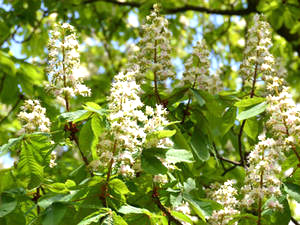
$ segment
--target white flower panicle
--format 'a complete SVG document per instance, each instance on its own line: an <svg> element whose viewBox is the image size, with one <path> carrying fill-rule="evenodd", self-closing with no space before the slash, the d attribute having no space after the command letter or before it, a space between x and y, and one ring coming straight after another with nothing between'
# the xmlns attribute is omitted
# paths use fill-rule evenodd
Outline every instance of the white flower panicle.
<svg viewBox="0 0 300 225"><path fill-rule="evenodd" d="M222 83L218 75L210 75L210 68L209 51L204 40L196 42L198 43L193 47L193 51L191 55L187 60L185 64L185 71L183 74L183 83L189 85L193 88L200 89L207 91L213 94L219 92L222 88Z"/></svg>
<svg viewBox="0 0 300 225"><path fill-rule="evenodd" d="M21 106L21 110L22 110L18 115L19 120L24 124L24 128L26 132L31 133L37 131L45 132L49 132L50 130L50 126L51 124L49 118L46 117L46 109L41 106L39 101L37 100L25 100L25 102L23 106Z"/></svg>
<svg viewBox="0 0 300 225"><path fill-rule="evenodd" d="M252 81L254 75L256 75L256 79L260 74L264 80L264 76L271 76L274 72L274 66L275 62L274 57L270 54L269 49L272 44L271 39L271 29L269 24L264 20L262 16L256 15L254 17L254 22L253 26L249 29L248 34L247 40L246 47L244 51L244 59L241 66L240 70L246 81Z"/></svg>
<svg viewBox="0 0 300 225"><path fill-rule="evenodd" d="M111 94L108 98L109 102L108 108L109 107L110 114L108 118L109 122L110 122L112 134L119 145L128 150L133 152L138 150L142 145L146 136L143 128L138 123L145 122L147 118L141 109L144 105L141 101L139 95L140 91L140 86L136 84L135 77L136 71L131 71L126 73L126 74L122 72L115 76L114 81L111 88Z"/></svg>
<svg viewBox="0 0 300 225"><path fill-rule="evenodd" d="M140 66L141 73L139 78L144 78L146 74L149 70L153 72L156 76L156 81L163 81L169 78L174 78L175 74L172 70L171 60L170 56L171 52L170 40L171 34L167 27L168 25L168 20L163 17L159 15L159 6L155 3L153 7L154 9L146 19L148 21L142 26L143 32L143 36L139 43L140 52L136 56L131 64L135 63Z"/></svg>
<svg viewBox="0 0 300 225"><path fill-rule="evenodd" d="M270 106L267 109L270 115L270 117L267 123L268 126L278 141L278 142L282 147L282 149L287 151L293 147L300 144L300 109L296 105L292 98L292 95L288 91L287 87L283 86L282 91L275 95L271 95L267 96L267 100Z"/></svg>
<svg viewBox="0 0 300 225"><path fill-rule="evenodd" d="M234 181L232 180L228 180L222 185L221 185L217 183L211 185L211 189L209 189L207 193L208 197L215 201L223 206L223 209L218 210L214 210L211 216L207 218L211 225L226 225L232 218L234 216L240 213L237 209L239 205L239 203L237 199L236 198L237 194L237 190L233 187ZM233 223L236 224L238 223Z"/></svg>
<svg viewBox="0 0 300 225"><path fill-rule="evenodd" d="M277 197L281 195L280 187L281 183L280 178L279 180L278 175L281 171L281 167L279 163L284 159L281 148L277 141L272 138L266 138L265 135L259 135L259 143L255 147L250 153L248 157L248 163L249 165L246 170L245 186L241 189L245 194L243 199L242 204L250 208L254 205L258 206L259 202L265 199L273 197ZM273 204L279 207L277 209L283 208L277 201Z"/></svg>
<svg viewBox="0 0 300 225"><path fill-rule="evenodd" d="M111 89L111 94L108 98L109 104L108 103L109 113L108 120L110 124L110 130L101 135L98 147L98 154L101 160L101 166L105 167L113 160L113 168L119 168L119 173L125 176L131 177L135 174L135 170L140 170L139 161L139 157L141 153L142 147L148 146L167 147L174 145L168 138L157 140L151 140L149 144L146 139L147 135L164 128L168 123L164 116L166 115L166 110L159 105L157 105L155 110L149 106L144 107L139 96L141 91L140 86L136 83L135 78L139 71L129 69L126 73L122 72L115 76ZM141 110L145 108L146 114Z"/></svg>
<svg viewBox="0 0 300 225"><path fill-rule="evenodd" d="M46 87L49 91L53 92L61 103L66 97L73 97L77 95L88 96L91 94L90 89L86 87L83 83L83 77L78 72L80 65L80 55L78 50L79 46L76 35L74 27L67 23L60 25L56 24L54 28L50 33L50 37L48 45L48 49L49 53L48 58L49 58L47 70L50 79L50 83Z"/></svg>

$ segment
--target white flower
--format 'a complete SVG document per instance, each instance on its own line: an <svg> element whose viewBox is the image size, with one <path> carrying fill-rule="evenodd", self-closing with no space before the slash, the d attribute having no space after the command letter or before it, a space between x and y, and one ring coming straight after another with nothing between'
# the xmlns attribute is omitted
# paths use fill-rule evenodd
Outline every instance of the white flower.
<svg viewBox="0 0 300 225"><path fill-rule="evenodd" d="M42 107L41 106L39 101L37 100L25 100L25 102L23 106L21 106L21 110L22 110L18 115L19 120L24 124L25 131L31 133L37 131L45 132L49 132L50 130L50 124L51 126L50 120L46 117L45 112L46 114L46 109Z"/></svg>
<svg viewBox="0 0 300 225"><path fill-rule="evenodd" d="M212 184L210 189L207 192L208 197L222 205L224 208L220 210L214 210L211 217L210 215L208 218L208 222L209 220L210 224L217 225L226 225L232 218L234 216L240 213L237 209L239 205L239 203L237 199L236 198L237 194L237 190L233 187L234 181L232 180L228 180L223 185L217 184L219 183ZM236 224L238 223L233 223Z"/></svg>
<svg viewBox="0 0 300 225"><path fill-rule="evenodd" d="M65 99L65 97L73 97L76 95L88 96L91 94L90 89L86 87L83 83L83 79L85 74L79 74L80 64L80 55L78 50L79 44L76 38L74 27L67 23L60 25L57 24L54 28L54 30L50 31L50 37L48 45L49 54L48 55L48 64L47 71L51 82L46 85L46 88L54 94L58 99L61 103L61 99Z"/></svg>
<svg viewBox="0 0 300 225"><path fill-rule="evenodd" d="M159 15L159 6L156 4L153 5L154 9L148 17L147 15L147 22L142 26L143 32L143 36L139 43L139 47L140 49L135 56L130 56L128 68L134 68L137 64L140 68L140 73L136 75L138 80L145 78L147 72L150 70L155 73L157 81L164 81L168 78L174 78L175 74L172 70L171 60L170 56L171 52L170 40L171 34L167 27L168 23L167 19Z"/></svg>

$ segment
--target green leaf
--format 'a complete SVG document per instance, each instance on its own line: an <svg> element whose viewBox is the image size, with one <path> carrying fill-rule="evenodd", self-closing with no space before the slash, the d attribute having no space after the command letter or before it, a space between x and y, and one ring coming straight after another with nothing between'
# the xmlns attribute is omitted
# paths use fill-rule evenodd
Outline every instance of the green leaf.
<svg viewBox="0 0 300 225"><path fill-rule="evenodd" d="M101 118L97 115L98 116L93 116L91 122L91 128L94 135L92 136L94 137L91 145L92 158L95 160L98 159L97 151L96 147L98 143L99 137L102 133L104 131L104 127L103 129Z"/></svg>
<svg viewBox="0 0 300 225"><path fill-rule="evenodd" d="M160 131L156 131L147 136L148 139L155 138L161 139L171 137L176 133L176 130L158 130Z"/></svg>
<svg viewBox="0 0 300 225"><path fill-rule="evenodd" d="M18 83L19 83L21 87L23 92L27 93L29 95L33 95L35 91L35 87L39 85L41 85L44 80L44 75L42 70L38 67L28 63L22 63L20 67L17 72Z"/></svg>
<svg viewBox="0 0 300 225"><path fill-rule="evenodd" d="M81 151L83 151L86 156L91 155L89 154L93 151L91 149L93 144L94 138L94 134L91 125L91 120L88 120L82 127L79 134L79 144Z"/></svg>
<svg viewBox="0 0 300 225"><path fill-rule="evenodd" d="M203 135L200 131L196 130L195 130L192 137L191 144L192 149L197 158L203 161L207 161L209 159L210 155L209 151L210 147L210 145L208 141L208 138Z"/></svg>
<svg viewBox="0 0 300 225"><path fill-rule="evenodd" d="M285 191L288 195L299 203L300 203L300 186L292 183L284 183L284 189Z"/></svg>
<svg viewBox="0 0 300 225"><path fill-rule="evenodd" d="M79 110L72 112L68 112L62 113L59 117L60 120L63 120L69 122L74 122L74 123L84 120L88 119L91 114L91 113L86 110Z"/></svg>
<svg viewBox="0 0 300 225"><path fill-rule="evenodd" d="M114 179L109 182L109 187L113 190L119 193L124 195L129 193L130 192L125 183L119 179Z"/></svg>
<svg viewBox="0 0 300 225"><path fill-rule="evenodd" d="M98 223L99 220L104 217L107 216L110 210L106 208L103 208L98 211L94 212L83 219L83 221L82 219L78 225L88 225L92 223Z"/></svg>
<svg viewBox="0 0 300 225"><path fill-rule="evenodd" d="M255 116L260 114L260 113L264 112L267 107L267 103L265 102L263 102L247 110L243 111L238 114L237 119L241 121Z"/></svg>
<svg viewBox="0 0 300 225"><path fill-rule="evenodd" d="M167 173L168 170L167 169L158 158L153 155L150 150L145 150L142 152L141 161L141 166L143 170L147 173L154 175Z"/></svg>
<svg viewBox="0 0 300 225"><path fill-rule="evenodd" d="M2 145L0 148L0 156L1 156L9 152L9 150L11 150L17 147L17 146L20 142L23 139L24 135L21 135L21 136L17 138L13 138L9 139L7 144Z"/></svg>
<svg viewBox="0 0 300 225"><path fill-rule="evenodd" d="M16 72L15 64L10 58L7 54L1 51L0 52L0 67L3 72L10 76L15 76Z"/></svg>
<svg viewBox="0 0 300 225"><path fill-rule="evenodd" d="M55 193L68 193L69 191L66 187L64 183L54 183L48 186L49 190Z"/></svg>
<svg viewBox="0 0 300 225"><path fill-rule="evenodd" d="M56 202L58 203L53 203L51 206L46 209L45 214L45 215L42 221L42 225L47 225L60 224L67 210L67 205L63 203L60 203Z"/></svg>
<svg viewBox="0 0 300 225"><path fill-rule="evenodd" d="M150 212L146 209L138 208L133 206L127 205L123 206L118 210L119 213L126 214L141 214L148 213Z"/></svg>
<svg viewBox="0 0 300 225"><path fill-rule="evenodd" d="M193 161L193 154L190 152L186 150L180 149L169 149L166 153L166 160L169 162L175 163L182 162L192 163Z"/></svg>
<svg viewBox="0 0 300 225"><path fill-rule="evenodd" d="M190 90L193 92L193 93L199 105L202 106L205 104L205 101L202 97L197 90L193 89Z"/></svg>
<svg viewBox="0 0 300 225"><path fill-rule="evenodd" d="M70 188L72 188L76 186L76 182L72 180L68 179L65 183L65 187L69 189Z"/></svg>
<svg viewBox="0 0 300 225"><path fill-rule="evenodd" d="M58 194L50 193L42 196L38 201L38 205L43 208L47 208L48 207L52 204L56 202L66 203L70 201L76 194L76 192L72 192L69 194Z"/></svg>
<svg viewBox="0 0 300 225"><path fill-rule="evenodd" d="M235 103L234 106L241 108L242 107L248 107L265 101L265 98L259 97L253 97L255 98L251 98L243 99Z"/></svg>
<svg viewBox="0 0 300 225"><path fill-rule="evenodd" d="M18 165L17 166L19 171L19 175L24 177L28 184L28 188L31 189L37 187L40 183L43 178L43 170L44 166L49 165L50 155L50 151L51 153L53 147L48 136L42 133L34 133L23 138L21 145L21 151Z"/></svg>
<svg viewBox="0 0 300 225"><path fill-rule="evenodd" d="M206 215L208 215L201 207L199 203L195 200L193 200L191 196L187 194L183 194L185 195L183 196L185 200L189 203L197 215L204 221L206 221L205 218Z"/></svg>
<svg viewBox="0 0 300 225"><path fill-rule="evenodd" d="M191 224L195 223L186 215L180 212L176 211L171 211L172 216L173 216L178 219L182 221L186 222L190 224Z"/></svg>
<svg viewBox="0 0 300 225"><path fill-rule="evenodd" d="M0 196L0 218L5 216L6 215L10 213L16 208L17 204L17 200L12 197L9 194L3 193Z"/></svg>
<svg viewBox="0 0 300 225"><path fill-rule="evenodd" d="M114 212L113 213L113 224L116 225L127 225L126 221L120 216L118 215Z"/></svg>
<svg viewBox="0 0 300 225"><path fill-rule="evenodd" d="M276 199L275 197L272 197L266 201L263 207L262 217L267 221L268 221L268 224L273 225L279 225L277 224L284 225L288 225L290 221L291 217L291 214L288 201L284 195L282 195L277 198L277 199L279 203L282 204L283 208L283 210L279 211L280 210L275 211L272 209L268 208L268 205L269 201L275 201Z"/></svg>
<svg viewBox="0 0 300 225"><path fill-rule="evenodd" d="M229 221L228 225L231 225L237 223L235 222L239 222L239 224L251 225L256 223L257 221L257 216L255 216L251 214L247 213L242 213L244 214L240 214L233 216L233 219Z"/></svg>
<svg viewBox="0 0 300 225"><path fill-rule="evenodd" d="M83 106L84 109L89 111L92 112L96 113L102 116L103 114L104 116L105 110L106 109L103 109L97 104L93 102L87 102L85 106Z"/></svg>
<svg viewBox="0 0 300 225"><path fill-rule="evenodd" d="M190 145L189 145L187 140L181 132L177 125L173 124L175 125L172 125L172 128L176 129L176 133L174 137L173 138L175 145L177 148L184 149L191 151Z"/></svg>
<svg viewBox="0 0 300 225"><path fill-rule="evenodd" d="M245 125L244 130L247 135L253 140L255 141L257 139L259 132L259 125L257 120L255 119L257 118L249 118L248 120L247 118Z"/></svg>

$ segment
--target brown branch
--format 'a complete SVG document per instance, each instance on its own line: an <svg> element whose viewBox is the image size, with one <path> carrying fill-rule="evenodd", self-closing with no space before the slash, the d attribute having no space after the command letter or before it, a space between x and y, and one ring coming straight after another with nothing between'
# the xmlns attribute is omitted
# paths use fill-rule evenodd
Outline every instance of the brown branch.
<svg viewBox="0 0 300 225"><path fill-rule="evenodd" d="M91 176L92 177L94 176L93 171L90 170L88 166L89 166L89 162L87 158L84 154L80 148L79 142L77 137L76 134L78 131L75 125L75 129L73 128L71 128L71 138L75 142L80 153L83 161L84 161L85 164L87 169ZM72 126L76 124L72 124L72 122L70 122L70 126ZM72 131L73 130L75 130L76 128L76 131Z"/></svg>
<svg viewBox="0 0 300 225"><path fill-rule="evenodd" d="M250 0L247 8L235 9L211 9L206 7L198 6L187 4L183 6L174 8L166 8L162 10L167 14L172 14L190 11L200 12L209 14L230 15L228 16L238 15L242 16L243 15L247 15L254 12L257 12L256 8L257 2L253 3ZM107 0L86 0L80 3L83 4L89 4L99 2L104 2L114 4L120 6L127 6L131 7L140 8L143 4L143 3L128 1Z"/></svg>
<svg viewBox="0 0 300 225"><path fill-rule="evenodd" d="M226 161L224 162L230 163L237 166L241 166L243 165L239 162L234 161L223 157L219 155L217 155L217 158L221 160L222 161Z"/></svg>
<svg viewBox="0 0 300 225"><path fill-rule="evenodd" d="M188 5L188 4L184 6L171 9L167 9L165 10L167 14L179 13L189 11L193 11L205 13L210 14L226 15L230 16L237 15L243 16L241 15L247 15L253 12L257 12L257 10L255 9L250 8L240 9L230 9L226 10L218 9L212 9L204 7L198 6Z"/></svg>
<svg viewBox="0 0 300 225"><path fill-rule="evenodd" d="M300 225L299 223L295 218L291 217L291 221L296 225Z"/></svg>
<svg viewBox="0 0 300 225"><path fill-rule="evenodd" d="M172 215L168 209L163 205L162 204L160 201L159 196L157 189L157 188L158 187L154 186L152 194L152 198L154 202L161 211L167 216L169 223L170 225L172 221L173 222L178 225L182 225L182 223L174 217Z"/></svg>
<svg viewBox="0 0 300 225"><path fill-rule="evenodd" d="M104 206L107 207L107 204L106 199L108 195L108 186L111 175L113 163L114 163L114 158L112 157L109 163L109 165L108 172L107 172L105 184L101 187L101 191L100 198L102 201ZM115 154L117 147L117 141L115 140L114 142L112 154L113 155Z"/></svg>
<svg viewBox="0 0 300 225"><path fill-rule="evenodd" d="M222 176L224 176L229 172L237 167L237 165L233 165L233 166L225 170L221 175Z"/></svg>
<svg viewBox="0 0 300 225"><path fill-rule="evenodd" d="M135 7L139 8L142 4L137 2L123 2L115 0L86 0L80 3L83 4L89 4L99 2L103 2L110 3L121 6L126 6ZM76 6L78 6L77 4Z"/></svg>
<svg viewBox="0 0 300 225"><path fill-rule="evenodd" d="M40 26L44 18L45 18L50 14L49 11L43 11L43 14L41 19L37 21L36 25L32 27L34 28L33 29L31 33L25 38L21 41L16 40L15 37L16 34L18 29L19 29L19 25L12 34L7 37L9 38L11 36L14 42L18 43L16 44L21 44L26 42L30 40L32 38L36 31Z"/></svg>
<svg viewBox="0 0 300 225"><path fill-rule="evenodd" d="M34 194L33 198L31 199L37 206L37 213L39 216L40 212L40 206L37 204L39 199L41 196L40 192L40 188L39 186L36 190L36 192Z"/></svg>
<svg viewBox="0 0 300 225"><path fill-rule="evenodd" d="M243 156L242 143L242 139L243 131L246 121L247 120L243 120L243 121L240 128L238 136L238 145L239 149L240 161L242 166L245 166L245 160Z"/></svg>

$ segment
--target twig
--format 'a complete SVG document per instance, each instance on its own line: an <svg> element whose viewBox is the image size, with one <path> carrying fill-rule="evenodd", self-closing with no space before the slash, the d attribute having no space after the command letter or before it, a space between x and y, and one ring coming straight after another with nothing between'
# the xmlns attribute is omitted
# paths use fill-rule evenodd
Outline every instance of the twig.
<svg viewBox="0 0 300 225"><path fill-rule="evenodd" d="M243 130L246 122L246 118L242 123L240 129L238 137L238 142L240 158L241 165L245 167L246 166L245 159L245 158L242 151L242 138ZM256 61L255 67L254 74L252 82L251 92L250 94L250 98L253 98L255 95L255 91L256 87L255 87L257 79L258 71L258 64ZM256 51L256 58L258 58L258 51ZM257 45L259 45L260 40L258 38L258 42ZM245 151L244 154L246 154Z"/></svg>
<svg viewBox="0 0 300 225"><path fill-rule="evenodd" d="M13 106L6 116L1 119L0 122L0 126L10 115L17 107L21 100L22 100L26 97L22 94L20 94L18 99L17 100L17 101Z"/></svg>
<svg viewBox="0 0 300 225"><path fill-rule="evenodd" d="M101 187L101 191L100 198L102 201L104 206L107 207L107 204L106 199L108 195L108 186L111 175L113 163L114 163L114 158L112 157L109 164L108 172L107 172L105 184ZM112 155L114 155L117 148L117 142L115 139L113 147Z"/></svg>
<svg viewBox="0 0 300 225"><path fill-rule="evenodd" d="M162 204L160 201L158 191L157 193L157 188L158 187L154 186L152 194L152 198L155 203L160 210L167 216L169 223L170 225L172 221L173 222L178 225L182 225L182 223L174 217L173 217L168 209L164 206Z"/></svg>
<svg viewBox="0 0 300 225"><path fill-rule="evenodd" d="M299 223L295 218L291 217L291 221L296 225L300 225Z"/></svg>
<svg viewBox="0 0 300 225"><path fill-rule="evenodd" d="M36 203L38 203L38 199L41 197L40 192L40 188L39 186L36 190L36 194L35 192L34 195L32 199L32 200L37 206L37 213L39 216L40 212L40 206Z"/></svg>
<svg viewBox="0 0 300 225"><path fill-rule="evenodd" d="M93 171L90 170L88 166L89 166L89 162L87 158L84 154L80 148L78 139L76 135L76 133L79 131L73 132L71 130L71 139L74 140L77 146L83 160L92 178L94 176ZM71 124L73 125L72 122Z"/></svg>
<svg viewBox="0 0 300 225"><path fill-rule="evenodd" d="M237 165L233 165L233 166L225 170L221 175L222 176L224 176L229 172L237 167Z"/></svg>

